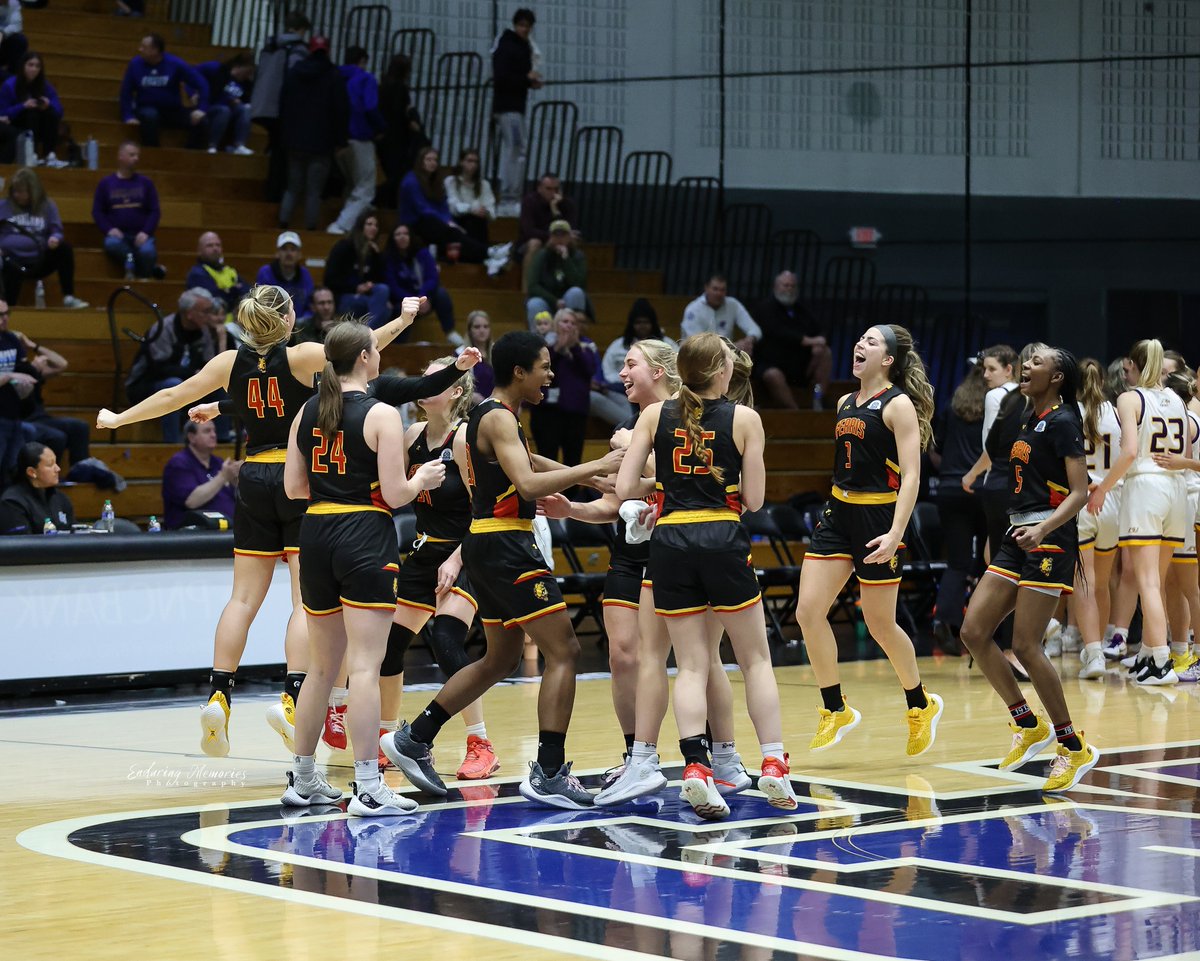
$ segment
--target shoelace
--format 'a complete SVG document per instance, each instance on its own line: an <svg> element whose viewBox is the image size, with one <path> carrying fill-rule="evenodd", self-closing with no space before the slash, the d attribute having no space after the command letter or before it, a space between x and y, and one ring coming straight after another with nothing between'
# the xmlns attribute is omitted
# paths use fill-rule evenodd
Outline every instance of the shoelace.
<svg viewBox="0 0 1200 961"><path fill-rule="evenodd" d="M1070 760L1068 754L1057 754L1049 770L1049 774L1051 778L1057 777L1065 772L1070 767Z"/></svg>
<svg viewBox="0 0 1200 961"><path fill-rule="evenodd" d="M605 771L602 777L602 782L606 787L616 783L623 775L628 768L627 763L623 763Z"/></svg>
<svg viewBox="0 0 1200 961"><path fill-rule="evenodd" d="M345 732L345 727L344 714L335 709L328 714L327 723L330 730L340 734Z"/></svg>

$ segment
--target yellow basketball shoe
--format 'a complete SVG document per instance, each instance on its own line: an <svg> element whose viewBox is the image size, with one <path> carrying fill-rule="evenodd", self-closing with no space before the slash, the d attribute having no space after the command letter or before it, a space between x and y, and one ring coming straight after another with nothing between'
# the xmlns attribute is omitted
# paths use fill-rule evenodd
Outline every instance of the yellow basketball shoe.
<svg viewBox="0 0 1200 961"><path fill-rule="evenodd" d="M910 708L907 712L907 720L909 731L906 753L911 757L915 757L923 753L932 746L936 737L937 726L944 709L942 700L939 695L930 693L922 686L926 694L927 704L925 708Z"/></svg>
<svg viewBox="0 0 1200 961"><path fill-rule="evenodd" d="M1078 734L1082 748L1078 751L1071 751L1065 745L1059 744L1057 755L1051 765L1048 778L1042 788L1045 793L1065 792L1070 790L1095 766L1101 754L1097 749L1087 744L1082 730Z"/></svg>
<svg viewBox="0 0 1200 961"><path fill-rule="evenodd" d="M295 707L293 697L285 692L280 694L280 702L272 705L267 709L266 716L268 723L281 737L289 754L295 755Z"/></svg>
<svg viewBox="0 0 1200 961"><path fill-rule="evenodd" d="M219 691L213 693L201 714L202 735L201 750L210 757L225 757L229 754L228 724L230 708L225 695Z"/></svg>
<svg viewBox="0 0 1200 961"><path fill-rule="evenodd" d="M1186 670L1200 660L1195 653L1189 651L1184 653L1171 655L1174 669L1177 675Z"/></svg>
<svg viewBox="0 0 1200 961"><path fill-rule="evenodd" d="M1024 728L1010 722L1013 735L1012 745L1008 753L998 766L1000 770L1009 770L1017 768L1035 756L1055 741L1055 733L1045 719L1038 717L1036 726L1032 728Z"/></svg>
<svg viewBox="0 0 1200 961"><path fill-rule="evenodd" d="M809 746L810 751L816 752L828 749L835 745L861 722L861 714L856 710L849 707L843 694L843 705L840 711L834 712L820 707L818 729Z"/></svg>

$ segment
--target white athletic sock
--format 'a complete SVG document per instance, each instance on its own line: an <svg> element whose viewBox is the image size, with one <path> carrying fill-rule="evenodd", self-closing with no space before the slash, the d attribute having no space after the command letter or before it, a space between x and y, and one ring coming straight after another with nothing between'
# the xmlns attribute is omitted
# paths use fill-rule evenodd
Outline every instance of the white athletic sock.
<svg viewBox="0 0 1200 961"><path fill-rule="evenodd" d="M1188 646L1186 641L1179 642L1172 640L1169 645L1170 652L1173 654L1186 655L1188 650Z"/></svg>
<svg viewBox="0 0 1200 961"><path fill-rule="evenodd" d="M466 726L466 732L467 736L474 736L485 740L487 739L486 724L481 721L480 723Z"/></svg>
<svg viewBox="0 0 1200 961"><path fill-rule="evenodd" d="M761 743L760 748L763 758L773 757L783 761L784 755L783 742L772 742L768 743Z"/></svg>
<svg viewBox="0 0 1200 961"><path fill-rule="evenodd" d="M1102 646L1102 642L1088 642L1084 647L1084 651L1099 651Z"/></svg>
<svg viewBox="0 0 1200 961"><path fill-rule="evenodd" d="M635 762L649 760L656 752L656 744L651 742L643 742L634 740L630 760Z"/></svg>
<svg viewBox="0 0 1200 961"><path fill-rule="evenodd" d="M295 779L307 781L312 779L315 774L315 755L306 756L294 755L293 771L295 775Z"/></svg>
<svg viewBox="0 0 1200 961"><path fill-rule="evenodd" d="M394 720L388 721L380 719L380 728L389 732L396 732L398 729L398 721Z"/></svg>
<svg viewBox="0 0 1200 961"><path fill-rule="evenodd" d="M329 706L334 707L340 707L345 704L348 694L348 688L335 686L331 689L329 701Z"/></svg>
<svg viewBox="0 0 1200 961"><path fill-rule="evenodd" d="M360 791L369 791L377 787L380 779L378 760L373 758L365 761L355 760L354 764L355 780Z"/></svg>
<svg viewBox="0 0 1200 961"><path fill-rule="evenodd" d="M1155 666L1160 667L1167 663L1170 658L1171 651L1169 647L1155 647L1150 652Z"/></svg>
<svg viewBox="0 0 1200 961"><path fill-rule="evenodd" d="M1188 649L1189 651L1194 648L1195 642L1195 636L1193 630L1189 629L1188 636Z"/></svg>
<svg viewBox="0 0 1200 961"><path fill-rule="evenodd" d="M1111 623L1106 626L1104 637L1104 641L1106 642L1111 639L1116 630L1115 626Z"/></svg>
<svg viewBox="0 0 1200 961"><path fill-rule="evenodd" d="M714 764L721 763L732 763L735 752L735 742L731 741L725 742L719 741L713 743L712 756Z"/></svg>

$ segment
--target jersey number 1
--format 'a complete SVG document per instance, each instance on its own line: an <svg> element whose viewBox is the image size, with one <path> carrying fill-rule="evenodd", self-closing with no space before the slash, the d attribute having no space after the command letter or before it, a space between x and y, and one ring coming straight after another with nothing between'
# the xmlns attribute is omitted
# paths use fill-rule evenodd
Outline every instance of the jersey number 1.
<svg viewBox="0 0 1200 961"><path fill-rule="evenodd" d="M286 415L277 377L272 376L267 379L267 389L265 401L263 397L260 379L252 378L247 383L247 405L260 419L265 417L265 408L269 405L280 419Z"/></svg>
<svg viewBox="0 0 1200 961"><path fill-rule="evenodd" d="M346 470L346 457L343 450L344 436L342 431L337 432L331 446L326 437L318 428L313 428L313 435L318 440L312 451L311 467L312 473L328 474L332 463L337 474L344 475Z"/></svg>

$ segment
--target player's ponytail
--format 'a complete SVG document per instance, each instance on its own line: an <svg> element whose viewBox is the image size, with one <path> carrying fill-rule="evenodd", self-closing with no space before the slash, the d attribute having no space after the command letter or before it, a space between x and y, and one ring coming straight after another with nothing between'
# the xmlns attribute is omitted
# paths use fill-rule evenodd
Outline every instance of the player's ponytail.
<svg viewBox="0 0 1200 961"><path fill-rule="evenodd" d="M749 353L737 347L726 337L722 337L732 353L733 370L726 396L734 404L740 406L754 407L754 400L751 379L753 368L753 361Z"/></svg>
<svg viewBox="0 0 1200 961"><path fill-rule="evenodd" d="M242 330L244 343L260 354L264 354L273 347L288 340L291 332L286 320L292 304L291 296L277 285L254 285L238 306L237 321Z"/></svg>
<svg viewBox="0 0 1200 961"><path fill-rule="evenodd" d="M1174 392L1186 406L1194 396L1196 381L1194 373L1190 368L1184 366L1169 374L1164 381L1164 387Z"/></svg>
<svg viewBox="0 0 1200 961"><path fill-rule="evenodd" d="M340 426L343 413L343 395L340 378L350 375L363 351L370 351L372 344L372 333L370 328L358 322L347 321L336 324L329 332L324 345L326 360L318 391L318 428L327 441L332 443Z"/></svg>
<svg viewBox="0 0 1200 961"><path fill-rule="evenodd" d="M1100 408L1106 400L1105 393L1105 371L1096 359L1086 358L1079 362L1079 401L1083 409L1083 430L1085 438L1093 445L1097 444L1099 439L1099 424Z"/></svg>
<svg viewBox="0 0 1200 961"><path fill-rule="evenodd" d="M703 400L698 393L709 389L718 375L723 371L727 358L726 347L721 337L715 333L707 332L690 336L680 347L677 363L681 384L678 400L681 425L689 441L693 455L702 461L709 462L711 475L718 484L724 484L724 472L718 465L711 463L711 454L704 439L701 424L703 412Z"/></svg>
<svg viewBox="0 0 1200 961"><path fill-rule="evenodd" d="M892 334L895 341L894 362L888 370L889 377L912 401L917 414L921 449L927 451L932 441L932 420L934 413L934 399L932 386L929 382L923 362L915 350L913 338L908 330L898 325L888 325L887 330Z"/></svg>
<svg viewBox="0 0 1200 961"><path fill-rule="evenodd" d="M1141 388L1154 389L1162 388L1162 370L1164 358L1164 351L1161 341L1154 339L1143 339L1134 344L1129 354L1129 359L1139 371L1137 386Z"/></svg>

